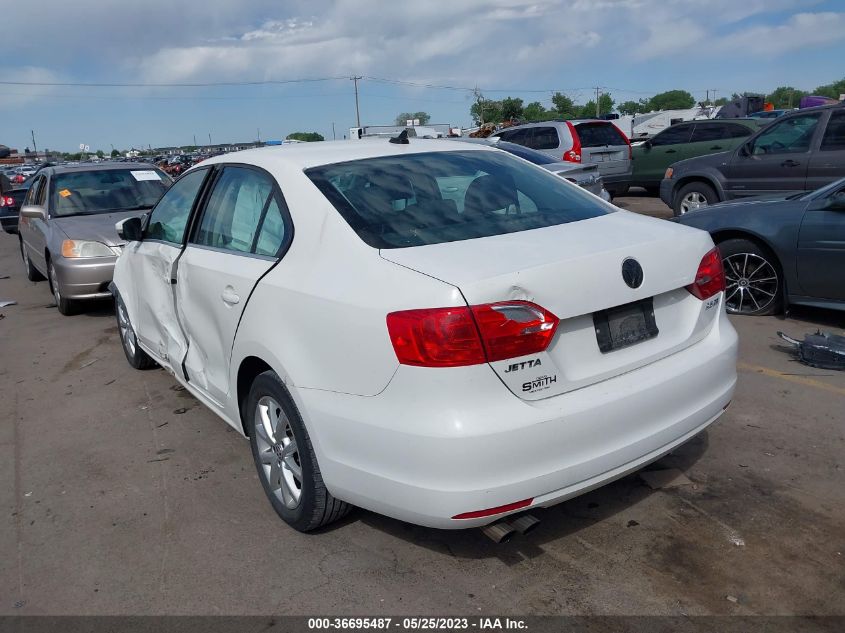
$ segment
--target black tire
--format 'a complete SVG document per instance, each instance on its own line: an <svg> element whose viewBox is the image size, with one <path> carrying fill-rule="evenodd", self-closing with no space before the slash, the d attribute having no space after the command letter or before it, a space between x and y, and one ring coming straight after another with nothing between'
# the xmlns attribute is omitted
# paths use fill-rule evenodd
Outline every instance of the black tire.
<svg viewBox="0 0 845 633"><path fill-rule="evenodd" d="M605 188L608 192L612 198L624 196L628 193L629 189L629 185L621 185L611 186L605 185Z"/></svg>
<svg viewBox="0 0 845 633"><path fill-rule="evenodd" d="M352 506L333 497L325 487L310 437L297 408L282 382L273 371L261 373L253 382L241 413L249 436L252 453L262 486L275 511L288 525L301 532L311 531L337 520L350 512ZM271 448L275 443L284 454L280 437L296 443L296 452L288 458L294 459L301 470L299 497L290 508L283 500L284 481L277 489L271 485L270 479L273 475L273 465L269 464L280 452ZM279 437L270 436L265 427L263 433L259 426L261 417L259 410L260 401L265 404L275 402L278 406L272 413L278 420ZM283 465L283 459L279 456L276 471L283 477L292 472Z"/></svg>
<svg viewBox="0 0 845 633"><path fill-rule="evenodd" d="M644 188L648 196L655 197L659 197L660 191L660 190L659 186L649 186Z"/></svg>
<svg viewBox="0 0 845 633"><path fill-rule="evenodd" d="M689 211L692 204L700 204L699 208L715 204L719 201L719 197L714 188L710 185L702 181L694 181L683 186L676 194L672 205L674 215L678 217ZM690 199L694 197L700 201L695 203Z"/></svg>
<svg viewBox="0 0 845 633"><path fill-rule="evenodd" d="M59 286L56 271L49 255L46 262L48 269L48 280L51 292L53 294L55 302L59 312L63 315L70 316L79 311L79 302L68 299L61 294L61 290Z"/></svg>
<svg viewBox="0 0 845 633"><path fill-rule="evenodd" d="M726 309L731 314L754 315L770 315L780 313L783 308L783 275L779 261L769 249L751 240L742 238L724 240L718 246L725 270L727 285L725 296Z"/></svg>
<svg viewBox="0 0 845 633"><path fill-rule="evenodd" d="M122 299L119 293L115 294L115 312L121 344L128 363L134 368L140 370L146 370L157 366L157 364L146 352L139 347L134 329L128 316L128 312Z"/></svg>
<svg viewBox="0 0 845 633"><path fill-rule="evenodd" d="M19 236L19 243L21 255L24 266L27 279L34 282L42 281L46 278L34 267L24 247L22 239Z"/></svg>

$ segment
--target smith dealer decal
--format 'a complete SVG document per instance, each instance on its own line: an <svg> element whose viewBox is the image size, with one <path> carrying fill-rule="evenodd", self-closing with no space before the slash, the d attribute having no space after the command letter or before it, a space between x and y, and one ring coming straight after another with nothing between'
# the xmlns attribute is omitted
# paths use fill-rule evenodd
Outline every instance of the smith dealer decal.
<svg viewBox="0 0 845 633"><path fill-rule="evenodd" d="M522 384L522 391L532 393L548 389L554 383L556 383L557 377L556 375L551 376L547 375L546 376L542 376Z"/></svg>

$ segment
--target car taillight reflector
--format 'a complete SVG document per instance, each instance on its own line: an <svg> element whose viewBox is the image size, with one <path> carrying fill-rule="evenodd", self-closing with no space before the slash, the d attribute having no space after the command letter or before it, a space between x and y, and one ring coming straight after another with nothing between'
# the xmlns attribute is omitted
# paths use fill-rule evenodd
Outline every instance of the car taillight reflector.
<svg viewBox="0 0 845 633"><path fill-rule="evenodd" d="M463 513L453 516L452 519L470 519L487 517L527 507L533 503L533 498L527 499L504 505L488 509L468 512Z"/></svg>
<svg viewBox="0 0 845 633"><path fill-rule="evenodd" d="M387 315L388 332L399 362L408 365L428 367L450 367L465 366L507 359L541 352L549 345L559 321L554 314L528 301L511 301L464 307L421 309L396 312Z"/></svg>
<svg viewBox="0 0 845 633"><path fill-rule="evenodd" d="M721 257L716 247L703 256L696 275L695 281L687 287L688 291L701 300L705 300L725 290L726 286L726 281Z"/></svg>
<svg viewBox="0 0 845 633"><path fill-rule="evenodd" d="M0 207L4 207L8 206L10 207L15 205L15 202L13 198L9 196L0 196Z"/></svg>
<svg viewBox="0 0 845 633"><path fill-rule="evenodd" d="M563 154L562 160L568 162L573 162L580 163L582 160L582 147L579 135L576 129L572 123L567 121L567 125L573 140L573 144L571 149Z"/></svg>

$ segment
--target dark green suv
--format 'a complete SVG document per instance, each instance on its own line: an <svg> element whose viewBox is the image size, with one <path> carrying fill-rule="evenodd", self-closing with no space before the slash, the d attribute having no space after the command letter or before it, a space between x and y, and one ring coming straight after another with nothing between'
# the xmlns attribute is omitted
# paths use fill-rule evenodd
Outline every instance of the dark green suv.
<svg viewBox="0 0 845 633"><path fill-rule="evenodd" d="M731 150L770 121L751 119L739 119L721 120L715 119L677 123L662 131L650 139L638 145L633 145L633 168L629 186L638 186L646 188L652 195L657 195L667 167L678 161L703 155Z"/></svg>

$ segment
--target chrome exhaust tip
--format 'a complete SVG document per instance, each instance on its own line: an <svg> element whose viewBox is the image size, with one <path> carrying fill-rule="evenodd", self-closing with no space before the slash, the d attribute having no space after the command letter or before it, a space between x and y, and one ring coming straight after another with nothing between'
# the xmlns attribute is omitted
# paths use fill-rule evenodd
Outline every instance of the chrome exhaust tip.
<svg viewBox="0 0 845 633"><path fill-rule="evenodd" d="M501 521L484 526L480 528L483 534L497 544L506 543L512 538L516 531L512 525L506 521Z"/></svg>
<svg viewBox="0 0 845 633"><path fill-rule="evenodd" d="M509 522L511 527L522 535L526 535L530 533L540 524L540 520L529 514L524 514Z"/></svg>

